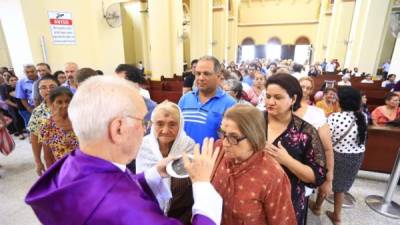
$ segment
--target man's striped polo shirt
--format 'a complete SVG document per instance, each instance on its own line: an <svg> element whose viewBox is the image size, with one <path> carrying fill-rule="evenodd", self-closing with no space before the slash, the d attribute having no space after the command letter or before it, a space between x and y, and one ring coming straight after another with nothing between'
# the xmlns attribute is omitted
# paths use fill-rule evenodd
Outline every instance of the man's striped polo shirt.
<svg viewBox="0 0 400 225"><path fill-rule="evenodd" d="M219 128L225 111L236 103L236 102L231 96L227 94L221 89L217 87L216 95L208 100L207 102L201 103L199 99L199 90L192 91L182 96L178 104L182 111L185 122L184 129L188 136L189 136L197 143L202 144L204 137L212 137L216 140L218 138L217 131Z"/></svg>

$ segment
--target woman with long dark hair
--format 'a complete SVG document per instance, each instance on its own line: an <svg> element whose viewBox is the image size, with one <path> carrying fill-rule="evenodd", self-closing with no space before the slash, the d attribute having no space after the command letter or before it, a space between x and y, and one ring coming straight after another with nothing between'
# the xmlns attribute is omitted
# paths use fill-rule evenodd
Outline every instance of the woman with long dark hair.
<svg viewBox="0 0 400 225"><path fill-rule="evenodd" d="M279 73L269 77L266 84L266 113L265 117L266 121L266 136L267 138L266 151L282 165L291 182L291 191L292 203L295 210L298 225L306 224L305 219L307 211L307 199L305 195L305 186L315 188L321 185L326 180L326 165L325 152L317 131L313 126L294 114L294 111L300 108L300 104L302 97L302 89L297 79L291 75L286 73Z"/></svg>
<svg viewBox="0 0 400 225"><path fill-rule="evenodd" d="M367 122L365 114L360 111L361 100L361 96L359 91L351 87L341 87L338 93L340 106L342 110L341 112L335 113L328 117L328 122L331 131L334 153L334 172L333 181L334 203L334 212L328 211L326 213L334 225L341 225L341 211L344 195L351 187L364 157L366 137L367 135ZM313 212L318 212L321 208L323 201L317 201L317 204L311 208Z"/></svg>

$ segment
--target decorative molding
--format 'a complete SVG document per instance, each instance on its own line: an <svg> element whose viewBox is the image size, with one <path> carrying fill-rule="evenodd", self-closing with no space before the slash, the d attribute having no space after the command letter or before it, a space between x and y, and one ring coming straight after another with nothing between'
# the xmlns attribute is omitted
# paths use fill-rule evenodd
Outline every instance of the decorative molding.
<svg viewBox="0 0 400 225"><path fill-rule="evenodd" d="M239 23L238 26L240 27L244 27L261 26L271 26L288 25L300 25L304 24L309 25L317 24L320 22L317 20L314 20L310 21L294 21L276 22L272 22L254 23Z"/></svg>
<svg viewBox="0 0 400 225"><path fill-rule="evenodd" d="M219 6L213 6L213 11L222 11L226 8L225 7L221 5Z"/></svg>

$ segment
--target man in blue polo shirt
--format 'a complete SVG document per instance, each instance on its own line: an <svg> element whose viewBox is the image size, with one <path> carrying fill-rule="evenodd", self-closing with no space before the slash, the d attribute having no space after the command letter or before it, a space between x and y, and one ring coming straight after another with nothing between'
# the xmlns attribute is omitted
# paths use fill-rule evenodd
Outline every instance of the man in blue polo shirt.
<svg viewBox="0 0 400 225"><path fill-rule="evenodd" d="M184 130L195 142L201 144L205 137L212 137L216 140L218 138L217 131L219 128L224 112L229 108L235 104L235 100L229 95L224 92L219 86L221 71L221 66L219 62L215 57L209 56L205 56L200 58L197 64L195 72L196 82L197 89L189 92L182 96L178 104L182 111L185 122Z"/></svg>
<svg viewBox="0 0 400 225"><path fill-rule="evenodd" d="M26 127L29 121L34 106L33 91L32 93L33 88L33 84L38 78L38 77L35 66L33 65L24 65L24 70L26 77L19 80L18 81L16 87L16 98L20 99L22 104L24 107L24 109L19 109L19 113L23 119Z"/></svg>

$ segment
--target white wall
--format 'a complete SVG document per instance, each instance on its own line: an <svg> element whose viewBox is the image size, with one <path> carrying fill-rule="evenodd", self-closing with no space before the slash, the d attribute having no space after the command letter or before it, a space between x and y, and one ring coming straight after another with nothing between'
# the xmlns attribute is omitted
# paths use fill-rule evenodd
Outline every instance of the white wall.
<svg viewBox="0 0 400 225"><path fill-rule="evenodd" d="M32 63L34 62L25 23L24 18L21 2L20 0L0 0L0 20L2 24L3 29L5 38L7 45L12 65L17 76L23 77L23 65L26 64Z"/></svg>

